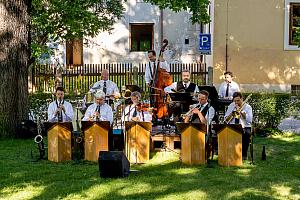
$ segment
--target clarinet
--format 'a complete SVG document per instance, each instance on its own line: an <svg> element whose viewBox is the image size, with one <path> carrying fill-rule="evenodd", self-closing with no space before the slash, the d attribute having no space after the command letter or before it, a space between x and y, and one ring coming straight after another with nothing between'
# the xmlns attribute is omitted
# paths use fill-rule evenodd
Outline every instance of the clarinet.
<svg viewBox="0 0 300 200"><path fill-rule="evenodd" d="M62 110L60 110L60 112L58 114L58 122L62 122L63 120L62 114ZM60 108L62 104L62 102L60 99L58 107Z"/></svg>

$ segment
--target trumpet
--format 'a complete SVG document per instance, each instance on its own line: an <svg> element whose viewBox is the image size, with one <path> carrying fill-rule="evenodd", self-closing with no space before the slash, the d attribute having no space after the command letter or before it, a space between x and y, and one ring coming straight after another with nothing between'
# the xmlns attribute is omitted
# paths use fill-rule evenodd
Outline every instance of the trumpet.
<svg viewBox="0 0 300 200"><path fill-rule="evenodd" d="M184 120L187 116L188 118L192 113L193 110L201 105L199 102L198 104L196 104L190 108L190 109L187 113L183 114L181 114L181 116Z"/></svg>
<svg viewBox="0 0 300 200"><path fill-rule="evenodd" d="M243 102L241 106L238 110L232 111L232 113L225 118L224 123L228 124L228 122L229 124L231 120L235 118L240 118L240 114L241 112L244 108L246 104L249 100L251 98L252 94L251 94L249 95L248 95L246 99Z"/></svg>

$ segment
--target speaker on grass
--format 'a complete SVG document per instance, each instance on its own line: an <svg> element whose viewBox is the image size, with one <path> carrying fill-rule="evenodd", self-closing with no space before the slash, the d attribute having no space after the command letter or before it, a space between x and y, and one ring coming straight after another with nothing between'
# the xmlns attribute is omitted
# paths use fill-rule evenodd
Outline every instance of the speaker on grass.
<svg viewBox="0 0 300 200"><path fill-rule="evenodd" d="M99 165L100 177L107 177L111 178L116 177L126 177L129 175L130 165L130 164L127 158L122 151L100 151L98 161Z"/></svg>

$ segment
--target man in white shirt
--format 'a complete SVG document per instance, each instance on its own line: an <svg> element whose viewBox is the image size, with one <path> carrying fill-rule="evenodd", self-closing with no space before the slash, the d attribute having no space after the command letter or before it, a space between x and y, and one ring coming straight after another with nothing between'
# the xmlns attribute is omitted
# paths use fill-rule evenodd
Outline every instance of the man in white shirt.
<svg viewBox="0 0 300 200"><path fill-rule="evenodd" d="M175 122L179 121L180 114L185 111L189 111L189 106L194 102L190 101L193 99L193 100L197 101L197 96L194 96L194 94L199 93L199 89L198 86L190 81L190 71L186 69L185 68L182 72L182 80L177 82L172 83L171 85L164 88L165 93L189 93L195 97L191 98L189 99L191 100L187 100L184 102L175 101L173 100L169 105L168 113L171 118L171 113L173 116L173 121Z"/></svg>
<svg viewBox="0 0 300 200"><path fill-rule="evenodd" d="M132 104L127 106L124 111L122 117L122 121L137 121L150 122L152 121L152 117L150 112L142 110L140 99L141 101L141 95L139 92L135 91L131 93L131 99L133 103Z"/></svg>
<svg viewBox="0 0 300 200"><path fill-rule="evenodd" d="M146 66L145 71L145 81L148 86L151 86L151 84L155 77L154 77L157 72L157 69L158 61L159 63L160 68L165 69L168 73L170 70L169 65L167 63L163 58L159 58L159 61L156 58L156 52L153 50L149 50L148 53L148 57L150 61Z"/></svg>
<svg viewBox="0 0 300 200"><path fill-rule="evenodd" d="M225 81L220 85L219 90L219 97L222 98L228 99L232 99L233 95L234 92L238 92L240 91L239 86L237 83L232 80L233 75L232 72L226 71L224 74Z"/></svg>
<svg viewBox="0 0 300 200"><path fill-rule="evenodd" d="M91 104L87 109L84 116L83 121L109 121L111 125L113 122L113 114L112 109L105 101L105 94L103 91L99 90L94 96L95 96L95 103Z"/></svg>
<svg viewBox="0 0 300 200"><path fill-rule="evenodd" d="M91 93L94 93L99 90L102 90L107 98L106 99L107 101L110 100L109 103L110 104L115 97L120 96L119 90L117 84L110 80L108 80L109 76L109 72L107 69L103 69L101 73L101 80L95 83L90 90Z"/></svg>
<svg viewBox="0 0 300 200"><path fill-rule="evenodd" d="M242 136L242 155L244 160L247 159L247 153L249 145L251 134L251 127L253 116L252 107L247 103L243 103L243 98L241 93L236 91L233 95L233 102L229 105L224 117L226 120L226 118L230 119L230 116L233 116L231 121L227 123L234 124L241 124L245 133Z"/></svg>
<svg viewBox="0 0 300 200"><path fill-rule="evenodd" d="M68 122L72 121L73 117L73 109L71 103L68 102L64 100L64 89L61 87L57 87L56 90L56 100L49 105L48 110L48 121L51 122Z"/></svg>
<svg viewBox="0 0 300 200"><path fill-rule="evenodd" d="M199 103L190 106L194 109L192 109L191 114L185 117L184 122L198 122L206 124L211 124L215 114L215 109L211 106L209 104L208 99L209 93L205 90L201 90L198 95L198 99Z"/></svg>
<svg viewBox="0 0 300 200"><path fill-rule="evenodd" d="M182 80L177 82L172 83L171 85L164 88L164 90L166 93L181 92L194 93L198 93L199 91L199 90L198 86L190 81L190 71L186 69L184 69L181 74L182 76Z"/></svg>

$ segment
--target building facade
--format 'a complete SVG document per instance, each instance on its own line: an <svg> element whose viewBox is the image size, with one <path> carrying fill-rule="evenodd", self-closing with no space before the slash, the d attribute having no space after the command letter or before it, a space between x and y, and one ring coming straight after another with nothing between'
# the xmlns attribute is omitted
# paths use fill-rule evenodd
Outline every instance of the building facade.
<svg viewBox="0 0 300 200"><path fill-rule="evenodd" d="M214 44L213 54L214 82L217 85L221 83L223 72L227 70L232 71L237 82L241 85L242 91L248 91L287 92L299 90L300 82L300 50L295 41L295 29L300 27L300 0L253 0L249 1L241 0L214 0L214 30L213 34Z"/></svg>

